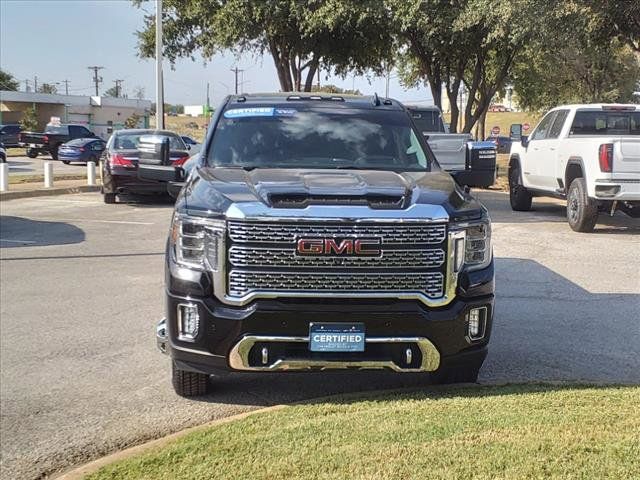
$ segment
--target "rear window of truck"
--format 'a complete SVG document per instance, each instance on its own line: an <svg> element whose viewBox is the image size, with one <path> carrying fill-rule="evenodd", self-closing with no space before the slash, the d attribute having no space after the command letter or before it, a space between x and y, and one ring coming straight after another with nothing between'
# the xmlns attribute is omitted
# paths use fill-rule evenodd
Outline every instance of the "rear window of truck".
<svg viewBox="0 0 640 480"><path fill-rule="evenodd" d="M640 112L634 111L577 110L569 135L640 135Z"/></svg>

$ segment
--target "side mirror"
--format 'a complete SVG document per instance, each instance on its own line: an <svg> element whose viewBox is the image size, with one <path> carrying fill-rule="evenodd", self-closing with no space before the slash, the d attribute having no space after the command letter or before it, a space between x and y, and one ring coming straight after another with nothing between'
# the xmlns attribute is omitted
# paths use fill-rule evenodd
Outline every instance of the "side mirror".
<svg viewBox="0 0 640 480"><path fill-rule="evenodd" d="M522 136L520 140L522 146L526 148L528 145L529 141L529 137L527 136Z"/></svg>
<svg viewBox="0 0 640 480"><path fill-rule="evenodd" d="M191 150L191 145L190 144L186 144L186 146L187 150Z"/></svg>
<svg viewBox="0 0 640 480"><path fill-rule="evenodd" d="M468 142L466 154L465 170L452 172L454 179L459 185L464 186L480 188L486 188L494 184L496 176L496 163L497 153L495 144L492 142L483 141L481 142Z"/></svg>
<svg viewBox="0 0 640 480"><path fill-rule="evenodd" d="M522 137L522 124L512 124L510 127L510 139L513 141L519 141Z"/></svg>

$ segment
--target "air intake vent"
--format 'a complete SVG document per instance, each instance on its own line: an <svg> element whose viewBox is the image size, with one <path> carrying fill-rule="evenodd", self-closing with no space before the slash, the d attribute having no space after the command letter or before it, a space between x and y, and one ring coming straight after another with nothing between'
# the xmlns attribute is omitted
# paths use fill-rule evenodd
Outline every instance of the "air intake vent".
<svg viewBox="0 0 640 480"><path fill-rule="evenodd" d="M323 195L291 194L271 194L269 198L271 205L276 208L304 208L310 205L359 205L368 206L374 209L393 209L402 208L404 201L404 196L375 195L357 196Z"/></svg>

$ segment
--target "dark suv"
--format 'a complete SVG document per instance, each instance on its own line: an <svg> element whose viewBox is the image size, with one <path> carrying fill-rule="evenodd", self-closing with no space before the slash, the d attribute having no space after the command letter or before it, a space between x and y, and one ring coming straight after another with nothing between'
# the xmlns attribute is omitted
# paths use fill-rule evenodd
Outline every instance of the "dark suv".
<svg viewBox="0 0 640 480"><path fill-rule="evenodd" d="M224 370L251 372L341 369L388 369L398 372L431 372L435 382L475 382L487 352L492 323L494 299L494 268L491 243L491 226L487 210L447 173L442 171L406 109L396 101L381 98L276 94L228 97L216 112L200 156L176 202L166 253L166 317L156 326L158 348L172 357L174 389L183 396L205 394L210 386L209 375ZM163 168L171 184L182 180L180 169L141 162L139 175L157 178ZM474 185L473 167L464 176L466 185Z"/></svg>

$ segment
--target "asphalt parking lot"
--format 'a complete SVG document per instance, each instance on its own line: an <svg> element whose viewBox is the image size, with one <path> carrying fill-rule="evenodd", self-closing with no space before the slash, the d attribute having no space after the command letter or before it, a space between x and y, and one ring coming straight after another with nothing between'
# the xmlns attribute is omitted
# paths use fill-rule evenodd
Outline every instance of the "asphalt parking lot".
<svg viewBox="0 0 640 480"><path fill-rule="evenodd" d="M143 203L104 205L97 194L84 194L3 201L0 205L0 325L1 478L39 478L118 449L209 420L268 405L342 392L427 385L426 376L383 373L335 373L271 375L239 374L217 379L218 392L202 399L186 400L175 396L169 382L170 361L155 350L154 324L163 313L163 251L172 205ZM640 384L640 223L621 214L602 220L594 234L572 233L565 220L565 209L557 202L535 200L533 213L512 213L503 193L479 192L492 215L496 273L496 315L489 357L481 373L481 382L571 381Z"/></svg>
<svg viewBox="0 0 640 480"><path fill-rule="evenodd" d="M48 155L44 156L40 155L34 159L29 158L26 156L10 156L6 159L9 166L9 176L30 175L44 175L44 161L53 161L54 163L54 175L71 174L86 174L86 165L77 163L66 165L59 161L54 161Z"/></svg>

